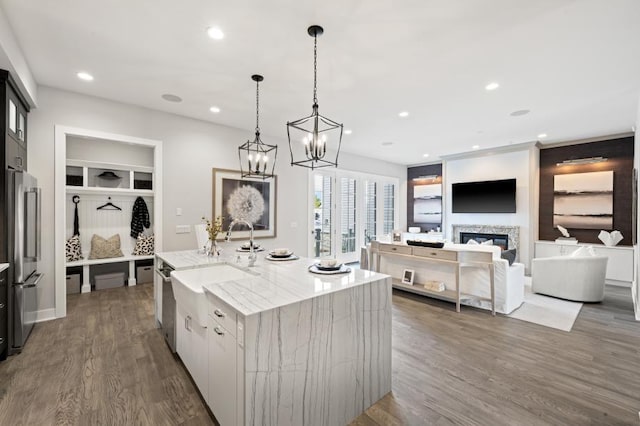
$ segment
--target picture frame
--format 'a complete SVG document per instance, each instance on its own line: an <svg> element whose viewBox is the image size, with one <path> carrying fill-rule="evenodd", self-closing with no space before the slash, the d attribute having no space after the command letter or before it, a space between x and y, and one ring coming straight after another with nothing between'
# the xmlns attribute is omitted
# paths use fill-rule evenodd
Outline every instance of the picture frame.
<svg viewBox="0 0 640 426"><path fill-rule="evenodd" d="M402 241L402 231L398 230L393 230L392 233L392 242L395 243L401 243Z"/></svg>
<svg viewBox="0 0 640 426"><path fill-rule="evenodd" d="M403 269L402 283L408 285L413 285L414 278L414 274L415 274L414 270L408 269Z"/></svg>
<svg viewBox="0 0 640 426"><path fill-rule="evenodd" d="M212 219L219 216L223 217L222 227L223 231L218 236L218 240L224 239L232 218L229 209L234 207L229 205L229 198L240 188L247 186L255 188L262 198L263 202L264 212L254 224L254 230L253 235L254 239L273 238L277 237L277 176L264 180L260 178L242 178L240 170L236 170L213 168L212 173ZM243 224L237 224L232 233L232 240L247 240L250 235L249 228ZM255 190L250 192L255 195Z"/></svg>

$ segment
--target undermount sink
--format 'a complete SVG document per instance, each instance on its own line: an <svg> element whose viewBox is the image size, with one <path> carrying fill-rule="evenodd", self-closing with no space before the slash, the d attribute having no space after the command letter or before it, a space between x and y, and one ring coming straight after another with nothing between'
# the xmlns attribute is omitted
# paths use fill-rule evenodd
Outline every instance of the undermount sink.
<svg viewBox="0 0 640 426"><path fill-rule="evenodd" d="M172 286L176 304L187 312L194 316L194 320L202 327L206 327L207 323L208 308L206 295L204 293L203 285L207 284L211 284L252 277L254 274L246 272L228 264L220 264L214 266L171 272L171 278Z"/></svg>

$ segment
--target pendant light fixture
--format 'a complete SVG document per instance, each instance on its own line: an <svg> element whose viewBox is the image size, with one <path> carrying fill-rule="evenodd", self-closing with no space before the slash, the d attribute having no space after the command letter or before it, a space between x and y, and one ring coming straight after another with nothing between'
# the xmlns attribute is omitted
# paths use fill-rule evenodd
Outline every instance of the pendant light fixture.
<svg viewBox="0 0 640 426"><path fill-rule="evenodd" d="M263 143L260 137L259 120L259 84L264 78L260 75L252 75L251 79L256 82L256 120L255 137L253 141L248 140L238 148L241 173L241 178L261 178L264 180L274 177L275 162L277 155L277 145L271 145Z"/></svg>
<svg viewBox="0 0 640 426"><path fill-rule="evenodd" d="M315 25L309 27L307 31L310 36L314 38L314 79L312 112L309 116L287 123L287 129L292 166L296 165L313 169L332 166L337 168L343 129L343 125L319 114L318 110L317 89L317 39L324 31L321 26Z"/></svg>

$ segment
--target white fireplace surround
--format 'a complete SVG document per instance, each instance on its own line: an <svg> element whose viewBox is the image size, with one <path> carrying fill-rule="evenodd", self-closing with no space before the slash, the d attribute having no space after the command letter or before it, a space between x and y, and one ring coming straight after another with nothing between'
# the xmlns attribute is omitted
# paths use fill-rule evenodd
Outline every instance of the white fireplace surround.
<svg viewBox="0 0 640 426"><path fill-rule="evenodd" d="M460 233L463 232L475 233L492 234L504 234L508 235L509 249L516 249L516 262L519 261L520 248L519 226L485 225L468 225L454 224L452 227L452 239L454 243L460 243Z"/></svg>

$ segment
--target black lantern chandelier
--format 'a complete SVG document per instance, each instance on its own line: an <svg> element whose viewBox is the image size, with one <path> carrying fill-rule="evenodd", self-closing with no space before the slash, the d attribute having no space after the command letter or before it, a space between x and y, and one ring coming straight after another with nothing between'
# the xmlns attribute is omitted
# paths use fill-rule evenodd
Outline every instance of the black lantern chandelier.
<svg viewBox="0 0 640 426"><path fill-rule="evenodd" d="M255 139L252 141L248 141L238 147L241 173L241 178L259 178L266 179L274 177L274 171L277 154L277 145L271 145L263 143L260 137L259 120L259 84L264 78L260 75L252 75L251 79L256 82L256 118Z"/></svg>
<svg viewBox="0 0 640 426"><path fill-rule="evenodd" d="M312 112L310 116L287 123L287 130L291 155L291 164L312 169L331 166L338 167L338 157L341 145L343 125L319 114L318 110L317 89L317 37L323 34L323 28L316 25L308 27L308 34L314 38L314 80Z"/></svg>

